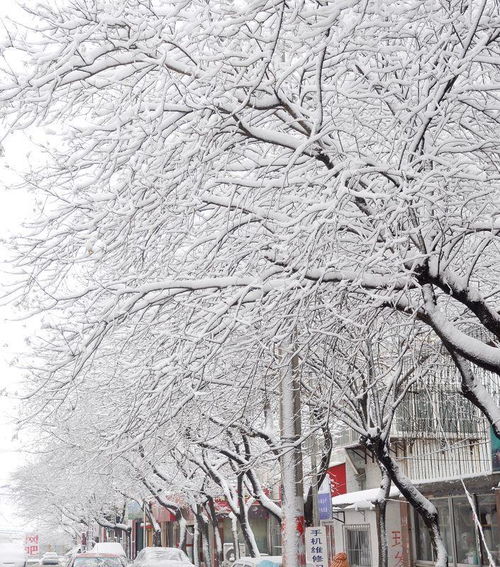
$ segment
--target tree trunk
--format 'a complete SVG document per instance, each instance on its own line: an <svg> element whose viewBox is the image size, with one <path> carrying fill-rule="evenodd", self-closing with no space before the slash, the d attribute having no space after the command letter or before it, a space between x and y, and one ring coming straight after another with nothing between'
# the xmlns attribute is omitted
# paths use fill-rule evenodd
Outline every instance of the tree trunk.
<svg viewBox="0 0 500 567"><path fill-rule="evenodd" d="M201 557L199 557L199 564L207 567L211 565L211 554L209 538L208 520L203 516L203 509L200 504L196 504L196 508L195 515L198 539L198 555L201 551Z"/></svg>
<svg viewBox="0 0 500 567"><path fill-rule="evenodd" d="M306 527L313 526L313 503L312 486L308 490L304 505L304 523Z"/></svg>
<svg viewBox="0 0 500 567"><path fill-rule="evenodd" d="M255 539L253 531L248 520L248 515L243 492L243 485L244 473L240 473L237 478L237 487L238 509L239 511L238 516L238 520L241 530L248 552L251 557L258 557L260 554Z"/></svg>
<svg viewBox="0 0 500 567"><path fill-rule="evenodd" d="M379 439L367 445L374 453L379 463L385 468L390 479L397 487L401 493L417 512L420 516L425 524L429 532L434 553L436 558L435 563L435 567L448 567L448 554L440 531L438 514L437 510L433 504L419 492L413 484L400 469L398 464L390 455L388 445Z"/></svg>
<svg viewBox="0 0 500 567"><path fill-rule="evenodd" d="M193 543L193 561L196 567L200 567L200 539L199 526L197 520L194 524Z"/></svg>
<svg viewBox="0 0 500 567"><path fill-rule="evenodd" d="M214 559L214 567L219 567L222 563L224 559L223 554L223 547L220 535L218 521L213 498L209 496L207 506L209 513L209 517L213 528L215 548Z"/></svg>
<svg viewBox="0 0 500 567"><path fill-rule="evenodd" d="M389 497L391 484L391 480L386 470L381 466L382 478L379 494L375 503L376 508L377 522L378 552L378 563L379 567L388 567L388 546L387 537L386 514L387 500Z"/></svg>
<svg viewBox="0 0 500 567"><path fill-rule="evenodd" d="M235 555L235 559L239 559L240 557L239 547L238 528L238 524L236 516L232 513L230 514L231 524L232 536L233 538Z"/></svg>
<svg viewBox="0 0 500 567"><path fill-rule="evenodd" d="M311 425L322 422L321 426L324 442L321 459L319 467L315 463L316 459L312 456L311 461L311 467L313 471L312 478L312 482L315 483L315 491L313 485L309 488L304 506L304 511L305 525L310 526L314 525L314 504L313 500L319 489L326 477L333 447L332 435L329 427L325 422L325 417L324 412L317 410L313 411L316 421L311 422ZM314 442L312 450L315 451L315 444Z"/></svg>
<svg viewBox="0 0 500 567"><path fill-rule="evenodd" d="M186 521L180 509L176 511L176 518L179 524L179 542L178 547L185 552L186 552L187 528Z"/></svg>
<svg viewBox="0 0 500 567"><path fill-rule="evenodd" d="M205 566L208 567L212 565L212 557L210 541L209 534L209 525L207 521L202 517L202 532L203 536L202 540L203 556L203 561Z"/></svg>
<svg viewBox="0 0 500 567"><path fill-rule="evenodd" d="M489 393L487 389L475 375L469 362L458 354L449 344L444 343L453 360L461 376L461 391L462 395L478 408L486 418L492 426L496 436L500 438L500 410L493 396Z"/></svg>

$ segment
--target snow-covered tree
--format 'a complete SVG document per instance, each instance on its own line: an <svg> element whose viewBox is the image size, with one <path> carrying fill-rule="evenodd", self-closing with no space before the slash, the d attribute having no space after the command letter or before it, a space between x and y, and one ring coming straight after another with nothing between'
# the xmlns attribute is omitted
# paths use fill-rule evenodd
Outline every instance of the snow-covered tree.
<svg viewBox="0 0 500 567"><path fill-rule="evenodd" d="M328 333L339 319L355 325L390 309L430 328L444 345L462 377L462 394L477 406L500 434L500 409L478 376L477 369L500 376L498 172L498 45L500 14L496 1L368 0L279 2L119 0L62 0L55 5L27 8L27 24L12 30L10 43L4 45L0 97L6 129L40 129L46 136L47 165L27 176L26 182L39 198L41 215L17 243L19 282L11 294L33 310L50 312L45 333L36 346L37 358L32 362L31 385L40 420L69 407L78 398L78 385L103 371L114 384L140 384L129 424L140 418L144 427L132 443L138 443L204 391L210 380L224 382L218 369L237 366L238 356L271 351L314 323L316 333ZM12 70L9 61L20 54L25 68Z"/></svg>
<svg viewBox="0 0 500 567"><path fill-rule="evenodd" d="M27 180L40 193L45 212L21 245L20 267L28 274L17 293L29 292L40 309L65 308L83 327L62 332L71 349L55 365L71 364L76 373L122 322L137 318L143 325L192 315L178 323L189 338L228 333L243 306L256 303L255 311L277 309L279 328L282 314L314 293L330 306L331 298L346 292L363 297L367 308L393 307L428 324L443 341L463 377L463 392L496 425L500 414L474 376L474 367L500 372L498 307L497 303L498 253L495 74L498 68L498 5L492 0L473 3L349 1L339 4L307 2L296 3L176 2L92 0L32 8L28 27L19 27L4 51L2 99L5 119L10 128L53 128L52 162ZM10 55L22 51L26 71L13 74L8 65Z"/></svg>

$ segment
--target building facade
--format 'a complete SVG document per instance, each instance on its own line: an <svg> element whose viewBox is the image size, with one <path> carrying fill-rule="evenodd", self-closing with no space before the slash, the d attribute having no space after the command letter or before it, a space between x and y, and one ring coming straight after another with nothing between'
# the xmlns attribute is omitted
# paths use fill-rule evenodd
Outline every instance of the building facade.
<svg viewBox="0 0 500 567"><path fill-rule="evenodd" d="M391 449L403 471L417 487L438 509L441 529L448 552L449 565L455 567L470 565L500 565L500 530L498 520L500 513L500 451L495 450L500 444L477 409L458 394L458 388L449 369L443 369L444 375L438 373L439 384L429 382L408 393L398 411L391 435ZM374 503L378 494L381 477L379 467L370 454L359 441L359 436L353 430L345 430L340 434L335 458L345 460L347 492L332 499L332 518L322 522L327 527L329 556L342 551L347 554L350 567L373 567L378 565L379 537L377 533L377 508ZM387 531L389 554L389 567L429 566L433 564L433 554L429 534L422 520L402 497L396 488L392 488L387 505Z"/></svg>

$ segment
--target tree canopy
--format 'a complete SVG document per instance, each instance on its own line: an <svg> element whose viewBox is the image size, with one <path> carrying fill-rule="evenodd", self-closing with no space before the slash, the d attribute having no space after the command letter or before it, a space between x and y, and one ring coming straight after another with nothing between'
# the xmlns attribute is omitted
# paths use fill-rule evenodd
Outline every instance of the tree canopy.
<svg viewBox="0 0 500 567"><path fill-rule="evenodd" d="M45 138L46 163L26 176L26 184L39 198L40 215L17 241L19 279L10 293L28 309L44 313L45 329L35 345L30 377L31 414L42 422L72 412L83 387L113 388L124 428L140 422L142 435L125 441L124 430L117 430L115 440L134 446L202 399L225 415L225 425L257 413L268 391L276 390L282 344L293 339L304 362L320 343L335 349L335 336L359 353L372 325L392 320L408 338L430 332L442 344L461 377L461 393L477 407L500 434L500 409L483 377L500 377L498 103L500 14L496 1L430 0L253 1L63 0L50 6L26 7L26 22L18 24L3 49L1 111L8 132L17 129L40 130ZM11 69L9 58L21 55L24 69ZM335 350L348 366L350 349ZM222 401L213 394L227 388ZM312 370L310 387L317 388Z"/></svg>

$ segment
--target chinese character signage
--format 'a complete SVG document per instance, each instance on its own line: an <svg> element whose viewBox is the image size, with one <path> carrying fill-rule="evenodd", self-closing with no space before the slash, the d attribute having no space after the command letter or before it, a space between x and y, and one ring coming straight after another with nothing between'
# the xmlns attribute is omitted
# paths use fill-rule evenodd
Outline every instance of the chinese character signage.
<svg viewBox="0 0 500 567"><path fill-rule="evenodd" d="M403 567L403 550L401 532L400 530L392 530L390 533L390 548L389 552L393 567Z"/></svg>
<svg viewBox="0 0 500 567"><path fill-rule="evenodd" d="M315 567L327 567L326 531L324 527L308 527L305 531L306 555L306 564Z"/></svg>
<svg viewBox="0 0 500 567"><path fill-rule="evenodd" d="M331 491L330 482L330 478L328 474L325 477L318 491L318 505L319 519L322 520L331 519L332 515Z"/></svg>
<svg viewBox="0 0 500 567"><path fill-rule="evenodd" d="M29 556L34 556L39 554L39 538L38 534L26 534L25 539L25 553Z"/></svg>
<svg viewBox="0 0 500 567"><path fill-rule="evenodd" d="M331 519L332 507L331 497L330 493L318 493L318 505L319 519L322 520Z"/></svg>

